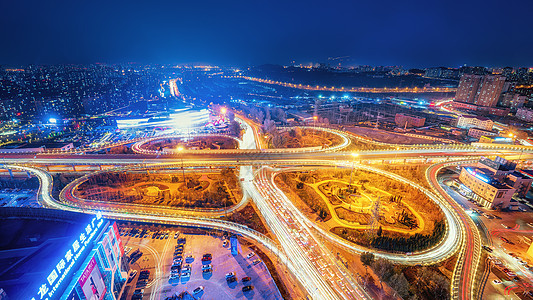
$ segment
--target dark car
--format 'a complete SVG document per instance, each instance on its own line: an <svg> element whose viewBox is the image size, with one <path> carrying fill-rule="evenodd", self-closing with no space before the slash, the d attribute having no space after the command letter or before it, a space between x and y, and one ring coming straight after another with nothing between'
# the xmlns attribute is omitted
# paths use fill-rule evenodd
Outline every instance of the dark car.
<svg viewBox="0 0 533 300"><path fill-rule="evenodd" d="M251 280L251 278L247 276L247 277L242 278L243 283L244 282L247 282Z"/></svg>
<svg viewBox="0 0 533 300"><path fill-rule="evenodd" d="M244 286L242 289L243 292L245 292L253 290L255 288L252 286Z"/></svg>

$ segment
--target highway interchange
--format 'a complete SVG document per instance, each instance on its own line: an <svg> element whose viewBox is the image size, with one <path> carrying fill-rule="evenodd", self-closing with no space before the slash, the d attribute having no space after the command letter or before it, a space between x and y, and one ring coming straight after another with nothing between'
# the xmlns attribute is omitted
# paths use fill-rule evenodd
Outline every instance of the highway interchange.
<svg viewBox="0 0 533 300"><path fill-rule="evenodd" d="M385 257L396 263L412 265L437 263L457 254L459 258L451 281L452 299L468 299L481 298L483 292L477 289L479 274L485 270L481 258L481 240L479 231L465 212L440 186L437 180L438 170L446 166L463 163L476 157L497 155L515 158L529 159L533 150L527 147L486 146L446 145L423 145L412 147L391 145L390 150L360 151L355 162L349 152L342 152L342 147L326 149L265 150L259 142L257 128L243 119L238 119L245 130L238 150L184 151L180 153L141 153L129 155L106 155L69 153L17 154L3 154L3 161L6 168L29 171L38 177L41 184L39 195L41 203L46 207L90 213L100 211L109 218L137 221L150 221L156 223L205 227L235 232L260 243L278 257L299 282L311 299L366 299L371 298L349 271L337 260L320 240L327 239L337 245L355 253L367 250L321 229L304 215L273 182L276 167L327 166L352 167L378 173L410 185L420 190L441 207L446 217L447 231L443 240L430 249L410 255L379 252L374 251L377 256ZM106 169L179 167L183 165L192 167L203 166L238 166L244 194L250 197L260 211L267 225L277 239L278 243L245 226L217 219L217 215L208 215L201 211L192 212L172 211L163 209L95 203L73 198L69 189L63 190L58 200L51 196L52 178L48 171L58 167L72 169L91 166ZM400 176L371 166L385 161L398 164L421 163L435 163L427 169L426 177L432 187L431 191Z"/></svg>

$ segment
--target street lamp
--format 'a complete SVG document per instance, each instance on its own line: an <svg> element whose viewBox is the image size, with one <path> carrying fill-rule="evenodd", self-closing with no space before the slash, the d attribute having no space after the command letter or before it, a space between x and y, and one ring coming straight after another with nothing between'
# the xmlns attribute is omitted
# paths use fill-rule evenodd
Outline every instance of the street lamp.
<svg viewBox="0 0 533 300"><path fill-rule="evenodd" d="M314 117L313 115L314 125L316 128L316 122L318 118L319 117L315 115Z"/></svg>
<svg viewBox="0 0 533 300"><path fill-rule="evenodd" d="M180 145L177 149L178 153L180 154L181 164L181 165L183 180L186 187L186 181L184 171L184 167L183 156L182 151L185 149L181 146Z"/></svg>
<svg viewBox="0 0 533 300"><path fill-rule="evenodd" d="M353 174L354 170L355 160L359 155L358 153L354 152L352 154L351 152L352 160L352 167L350 175L349 190L350 193L352 190L352 182Z"/></svg>
<svg viewBox="0 0 533 300"><path fill-rule="evenodd" d="M396 147L395 158L394 158L396 161L398 152L400 149L400 147Z"/></svg>

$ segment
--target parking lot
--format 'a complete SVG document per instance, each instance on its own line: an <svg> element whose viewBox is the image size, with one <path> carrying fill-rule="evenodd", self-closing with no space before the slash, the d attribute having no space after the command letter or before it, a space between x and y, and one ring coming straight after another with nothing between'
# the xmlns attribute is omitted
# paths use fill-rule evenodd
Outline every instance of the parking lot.
<svg viewBox="0 0 533 300"><path fill-rule="evenodd" d="M173 229L161 229L160 233L168 233L168 237L164 234L159 237L155 236L153 231L146 232L142 238L139 233L132 236L128 234L122 236L125 247L130 251L130 255L138 249L144 254L130 267L138 273L128 285L129 287L124 299L166 299L184 292L192 295L196 299L282 299L280 294L269 272L258 255L247 257L252 252L246 247L239 244L238 255L231 255L230 242L225 236L187 233ZM139 275L144 270L151 272L146 281L138 279ZM143 298L132 297L135 289L142 289ZM211 258L201 259L207 254L211 254ZM235 273L231 276L226 279L228 273ZM244 277L249 277L248 281L243 282ZM200 287L195 294L195 289Z"/></svg>

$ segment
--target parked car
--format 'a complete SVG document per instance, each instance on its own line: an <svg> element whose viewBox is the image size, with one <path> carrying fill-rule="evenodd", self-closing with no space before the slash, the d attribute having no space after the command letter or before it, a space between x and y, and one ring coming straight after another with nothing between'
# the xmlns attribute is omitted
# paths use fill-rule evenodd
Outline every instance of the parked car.
<svg viewBox="0 0 533 300"><path fill-rule="evenodd" d="M204 287L202 286L201 286L197 287L197 288L193 290L193 295L196 294L197 294L204 290Z"/></svg>
<svg viewBox="0 0 533 300"><path fill-rule="evenodd" d="M247 255L247 259L249 259L254 256L256 255L254 254L256 253L252 252Z"/></svg>
<svg viewBox="0 0 533 300"><path fill-rule="evenodd" d="M254 287L250 285L251 286L246 286L242 287L242 291L245 292L246 292L250 291L254 289Z"/></svg>
<svg viewBox="0 0 533 300"><path fill-rule="evenodd" d="M127 282L129 283L133 280L137 273L137 270L133 270L135 271L131 272L128 278L128 281Z"/></svg>

